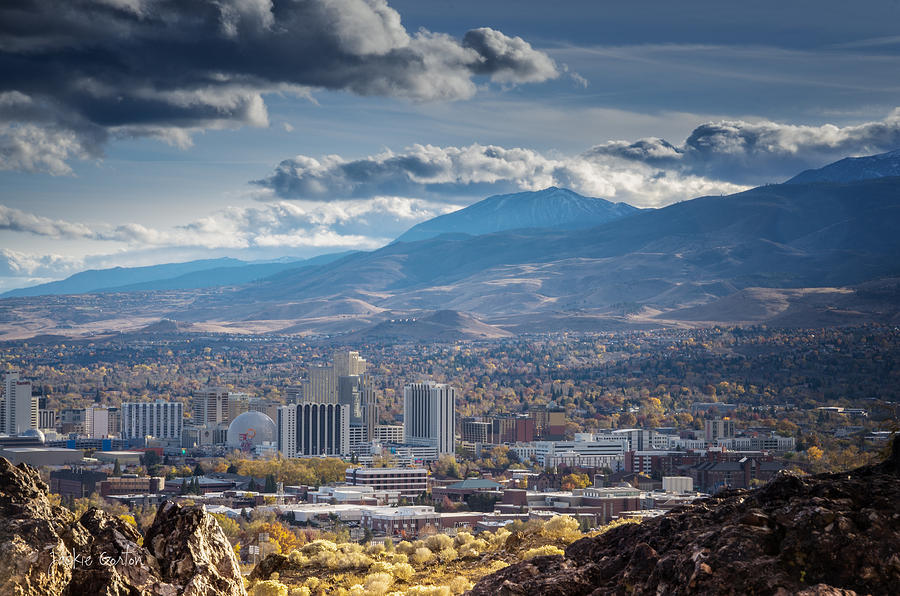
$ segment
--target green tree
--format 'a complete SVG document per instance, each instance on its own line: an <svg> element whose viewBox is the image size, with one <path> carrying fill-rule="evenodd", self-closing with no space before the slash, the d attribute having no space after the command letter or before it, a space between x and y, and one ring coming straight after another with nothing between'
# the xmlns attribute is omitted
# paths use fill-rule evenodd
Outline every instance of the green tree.
<svg viewBox="0 0 900 596"><path fill-rule="evenodd" d="M276 480L274 474L270 474L266 476L264 491L262 492L269 493L275 493L277 490L277 485Z"/></svg>

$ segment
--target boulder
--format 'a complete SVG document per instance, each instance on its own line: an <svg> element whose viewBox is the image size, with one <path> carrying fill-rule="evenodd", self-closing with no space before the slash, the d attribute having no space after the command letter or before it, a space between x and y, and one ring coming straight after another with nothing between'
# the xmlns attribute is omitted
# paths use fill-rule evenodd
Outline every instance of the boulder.
<svg viewBox="0 0 900 596"><path fill-rule="evenodd" d="M145 596L246 596L239 568L231 547L214 518L199 507L181 507L173 503L163 504L144 539L133 526L96 508L91 508L78 519L65 508L52 504L48 497L48 488L34 469L24 464L15 467L6 459L0 457L0 594L20 596L71 596L85 594L92 596L140 595Z"/></svg>

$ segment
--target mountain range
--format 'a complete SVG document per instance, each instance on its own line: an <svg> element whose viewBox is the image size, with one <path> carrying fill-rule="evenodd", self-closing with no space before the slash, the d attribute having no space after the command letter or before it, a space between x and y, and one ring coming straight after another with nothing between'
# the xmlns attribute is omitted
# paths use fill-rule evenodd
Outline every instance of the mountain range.
<svg viewBox="0 0 900 596"><path fill-rule="evenodd" d="M847 182L885 177L900 176L900 150L875 155L860 157L848 157L818 169L807 170L790 179L787 183L838 182Z"/></svg>
<svg viewBox="0 0 900 596"><path fill-rule="evenodd" d="M635 214L639 209L625 203L613 203L603 199L586 197L565 188L550 187L543 190L492 196L460 210L436 217L416 225L399 237L398 242L412 242L447 234L460 233L470 235L479 235L517 229L538 228L568 230L589 228Z"/></svg>
<svg viewBox="0 0 900 596"><path fill-rule="evenodd" d="M29 296L141 291L148 290L164 290L193 289L246 284L270 276L287 269L295 269L328 263L353 252L328 254L308 259L287 258L275 261L259 262L249 262L231 258L208 259L140 267L118 267L100 270L85 270L62 280L8 291L0 296L0 298Z"/></svg>
<svg viewBox="0 0 900 596"><path fill-rule="evenodd" d="M419 224L390 245L374 251L319 257L319 262L278 263L275 274L255 277L252 284L194 289L137 299L103 289L104 318L86 320L83 310L31 306L30 317L61 321L75 329L119 329L126 320L133 330L165 317L191 324L198 331L312 333L364 338L497 337L509 332L604 329L643 326L776 322L787 326L900 321L900 237L895 230L900 217L900 177L887 176L900 151L880 156L843 160L778 185L770 185L727 196L702 197L654 210L641 210L559 189L491 197L458 212ZM16 327L2 322L26 315L26 305L0 301L0 335ZM175 289L177 276L122 285L118 289ZM220 271L227 278L248 265L231 265L201 269L187 277L216 279L208 271ZM58 332L58 327L36 323L28 331ZM583 228L590 216L605 220ZM544 214L541 198L554 207Z"/></svg>

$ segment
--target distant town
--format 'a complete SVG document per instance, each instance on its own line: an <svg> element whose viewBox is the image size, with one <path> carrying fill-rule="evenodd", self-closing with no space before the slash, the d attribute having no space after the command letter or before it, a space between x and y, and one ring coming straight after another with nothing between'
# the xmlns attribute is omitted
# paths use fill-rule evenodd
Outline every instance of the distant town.
<svg viewBox="0 0 900 596"><path fill-rule="evenodd" d="M512 523L568 514L586 530L620 519L652 517L712 493L762 485L783 470L818 471L866 461L884 444L898 415L895 395L861 396L862 382L839 399L830 399L814 372L835 359L855 361L861 377L879 363L865 358L866 346L878 345L883 354L899 348L900 334L893 328L864 328L790 334L758 329L549 336L429 346L369 346L372 353L276 338L156 338L130 347L127 359L114 357L124 346L92 344L6 346L0 420L0 457L39 468L59 502L72 508L102 506L138 522L167 498L200 504L219 519L245 563L255 563L268 552L288 551L292 535L312 529L345 533L350 539L399 541L441 533L496 531ZM756 374L768 374L767 384L750 377L750 361ZM677 384L665 377L677 368Z"/></svg>

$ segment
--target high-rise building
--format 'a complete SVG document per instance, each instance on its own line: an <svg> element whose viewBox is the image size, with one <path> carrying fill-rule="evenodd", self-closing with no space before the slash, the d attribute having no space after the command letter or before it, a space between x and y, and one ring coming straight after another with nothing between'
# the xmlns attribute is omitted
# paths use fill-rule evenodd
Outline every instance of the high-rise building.
<svg viewBox="0 0 900 596"><path fill-rule="evenodd" d="M38 428L42 430L52 430L56 428L56 411L53 409L38 409Z"/></svg>
<svg viewBox="0 0 900 596"><path fill-rule="evenodd" d="M61 433L65 435L73 433L81 435L85 433L85 409L79 408L65 408L60 411L59 416L59 424Z"/></svg>
<svg viewBox="0 0 900 596"><path fill-rule="evenodd" d="M140 403L128 402L122 404L121 413L121 434L123 439L141 438L151 436L160 439L180 440L183 427L183 405L179 402L170 402L162 400L151 402Z"/></svg>
<svg viewBox="0 0 900 596"><path fill-rule="evenodd" d="M236 418L241 414L249 411L249 405L252 400L252 396L248 393L235 392L229 393L228 400L228 409L227 422L233 421Z"/></svg>
<svg viewBox="0 0 900 596"><path fill-rule="evenodd" d="M364 374L366 370L367 361L359 356L359 353L355 351L336 351L333 356L333 366L336 377L351 376L359 376Z"/></svg>
<svg viewBox="0 0 900 596"><path fill-rule="evenodd" d="M735 436L735 425L734 421L728 418L718 419L704 420L705 432L705 438L708 443L715 444L718 439L733 439Z"/></svg>
<svg viewBox="0 0 900 596"><path fill-rule="evenodd" d="M566 418L564 409L552 402L546 406L532 408L529 412L529 416L534 419L534 438L540 440L561 440L565 439L566 431Z"/></svg>
<svg viewBox="0 0 900 596"><path fill-rule="evenodd" d="M464 420L461 425L461 440L468 443L478 443L499 445L505 443L532 442L535 437L535 426L533 417L523 415L506 415Z"/></svg>
<svg viewBox="0 0 900 596"><path fill-rule="evenodd" d="M333 356L333 364L329 366L309 367L307 377L302 386L302 401L308 403L338 403L339 381L341 377L364 375L367 364L366 360L360 357L357 351L336 351Z"/></svg>
<svg viewBox="0 0 900 596"><path fill-rule="evenodd" d="M376 408L374 388L369 378L363 375L338 376L338 403L350 407L351 447L370 441L374 438L374 429L376 418Z"/></svg>
<svg viewBox="0 0 900 596"><path fill-rule="evenodd" d="M5 377L3 400L2 417L0 421L0 431L11 435L15 435L30 429L38 429L38 398L32 395L32 384L28 381L21 380L18 373L9 373Z"/></svg>
<svg viewBox="0 0 900 596"><path fill-rule="evenodd" d="M84 434L90 438L104 438L108 437L110 433L109 424L109 412L108 408L92 407L85 408L84 421Z"/></svg>
<svg viewBox="0 0 900 596"><path fill-rule="evenodd" d="M286 457L317 456L323 455L336 456L345 456L350 454L350 407L346 405L318 403L305 403L285 406L278 408L276 426L277 448Z"/></svg>
<svg viewBox="0 0 900 596"><path fill-rule="evenodd" d="M303 384L303 401L307 403L336 403L336 378L334 374L334 368L330 366L324 366L320 367L310 367L307 372L307 378Z"/></svg>
<svg viewBox="0 0 900 596"><path fill-rule="evenodd" d="M455 390L451 385L427 382L409 384L404 387L404 443L418 445L435 447L439 454L453 454L455 450Z"/></svg>
<svg viewBox="0 0 900 596"><path fill-rule="evenodd" d="M196 426L215 425L229 421L229 393L224 387L207 387L193 394L192 403L192 424Z"/></svg>

